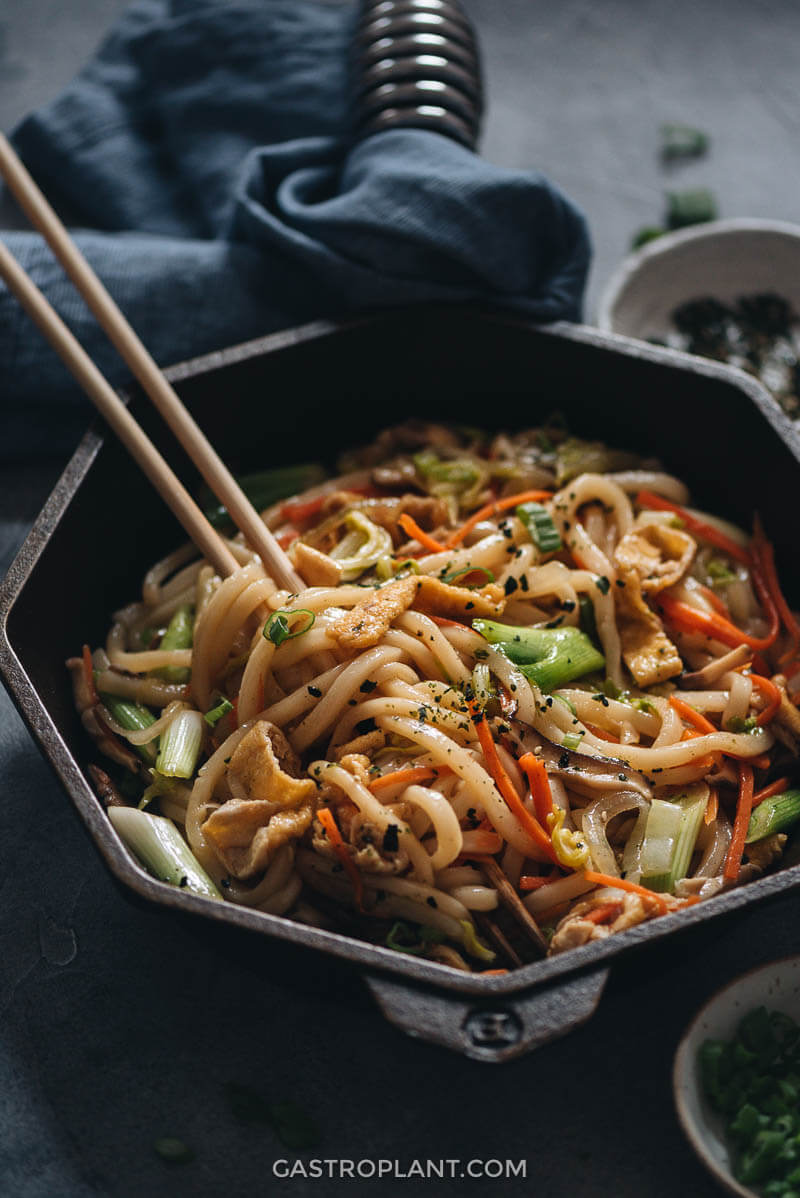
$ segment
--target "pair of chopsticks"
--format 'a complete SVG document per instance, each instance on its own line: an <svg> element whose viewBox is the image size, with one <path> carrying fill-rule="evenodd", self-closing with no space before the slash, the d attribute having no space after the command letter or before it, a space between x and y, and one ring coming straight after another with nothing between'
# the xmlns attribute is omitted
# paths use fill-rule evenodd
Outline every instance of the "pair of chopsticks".
<svg viewBox="0 0 800 1198"><path fill-rule="evenodd" d="M33 226L43 236L103 330L241 532L251 547L259 554L265 569L279 585L295 593L305 587L286 555L117 306L6 139L0 133L0 174ZM239 568L236 558L80 344L10 252L0 240L0 275L176 516L196 546L224 578Z"/></svg>

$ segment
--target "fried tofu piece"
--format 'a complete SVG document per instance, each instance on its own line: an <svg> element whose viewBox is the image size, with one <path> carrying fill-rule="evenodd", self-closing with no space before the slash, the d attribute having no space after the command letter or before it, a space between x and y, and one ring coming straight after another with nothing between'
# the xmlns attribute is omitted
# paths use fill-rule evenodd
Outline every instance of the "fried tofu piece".
<svg viewBox="0 0 800 1198"><path fill-rule="evenodd" d="M623 658L638 686L644 688L667 680L681 673L683 669L683 663L676 647L666 634L660 619L644 600L638 573L631 571L619 575L626 585L617 589L615 599Z"/></svg>
<svg viewBox="0 0 800 1198"><path fill-rule="evenodd" d="M310 826L313 814L312 804L308 801L297 807L277 811L273 804L265 801L232 799L212 813L203 826L203 831L228 871L235 877L242 879L250 878L266 868L280 847L303 836Z"/></svg>
<svg viewBox="0 0 800 1198"><path fill-rule="evenodd" d="M692 537L680 530L661 523L653 523L636 527L620 539L613 554L615 562L626 579L633 573L638 577L642 592L655 593L677 583L690 567L696 551L696 543Z"/></svg>

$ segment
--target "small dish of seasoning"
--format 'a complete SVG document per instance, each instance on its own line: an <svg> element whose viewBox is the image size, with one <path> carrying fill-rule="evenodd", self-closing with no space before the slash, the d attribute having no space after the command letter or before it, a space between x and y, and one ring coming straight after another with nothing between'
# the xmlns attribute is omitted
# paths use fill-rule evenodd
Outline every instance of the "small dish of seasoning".
<svg viewBox="0 0 800 1198"><path fill-rule="evenodd" d="M603 329L726 362L758 377L792 419L800 420L800 226L781 222L742 219L711 222L669 233L643 246L625 259L605 289L600 302L597 324Z"/></svg>
<svg viewBox="0 0 800 1198"><path fill-rule="evenodd" d="M673 1070L674 1097L680 1123L698 1157L726 1190L743 1198L795 1198L800 1192L800 956L792 956L750 971L717 992L696 1015L679 1043Z"/></svg>

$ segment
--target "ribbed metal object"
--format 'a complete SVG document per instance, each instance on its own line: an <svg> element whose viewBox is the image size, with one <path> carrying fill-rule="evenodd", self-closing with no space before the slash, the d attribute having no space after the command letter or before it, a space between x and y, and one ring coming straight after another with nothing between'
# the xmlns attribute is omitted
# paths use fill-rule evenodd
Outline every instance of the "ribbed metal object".
<svg viewBox="0 0 800 1198"><path fill-rule="evenodd" d="M354 121L357 137L392 128L425 128L450 136L473 150L477 145L483 106L482 82L476 36L457 0L363 0L354 42Z"/></svg>

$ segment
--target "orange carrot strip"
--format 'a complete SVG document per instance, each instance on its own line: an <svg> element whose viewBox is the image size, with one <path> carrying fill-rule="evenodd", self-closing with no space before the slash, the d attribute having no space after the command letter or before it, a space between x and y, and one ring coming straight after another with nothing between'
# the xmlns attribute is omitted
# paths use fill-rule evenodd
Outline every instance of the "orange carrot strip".
<svg viewBox="0 0 800 1198"><path fill-rule="evenodd" d="M519 889L522 891L534 891L546 885L550 884L555 880L550 876L545 876L521 875L519 882Z"/></svg>
<svg viewBox="0 0 800 1198"><path fill-rule="evenodd" d="M411 516L407 513L402 513L397 522L410 538L417 540L423 547L431 552L436 553L444 551L446 546L437 541L423 530Z"/></svg>
<svg viewBox="0 0 800 1198"><path fill-rule="evenodd" d="M612 922L618 916L622 909L622 902L608 902L598 906L581 916L581 920L597 924L603 924Z"/></svg>
<svg viewBox="0 0 800 1198"><path fill-rule="evenodd" d="M495 744L484 714L473 700L470 704L471 716L476 729L480 745L489 771L497 787L508 806L532 840L540 847L554 864L559 864L550 838L536 818L525 807L499 758Z"/></svg>
<svg viewBox="0 0 800 1198"><path fill-rule="evenodd" d="M715 612L702 612L679 600L663 592L657 596L657 601L668 621L681 631L693 633L701 633L720 641L730 647L737 647L742 644L758 649L766 649L774 643L779 631L779 622L774 606L770 611L770 629L766 637L754 637L744 632L730 621Z"/></svg>
<svg viewBox="0 0 800 1198"><path fill-rule="evenodd" d="M502 968L494 969L479 971L482 976L497 976L504 975L508 974L509 970Z"/></svg>
<svg viewBox="0 0 800 1198"><path fill-rule="evenodd" d="M790 645L780 660L794 658L800 643L800 625L789 608L780 586L774 561L774 550L772 545L767 539L760 521L757 516L754 522L754 557L759 573L763 572L763 580L778 611L779 616L790 636Z"/></svg>
<svg viewBox="0 0 800 1198"><path fill-rule="evenodd" d="M477 511L458 529L448 537L445 548L451 549L461 543L477 524L484 520L518 505L524 502L541 502L552 497L553 492L541 490L530 490L490 502Z"/></svg>
<svg viewBox="0 0 800 1198"><path fill-rule="evenodd" d="M554 812L553 803L547 771L543 762L530 752L523 755L519 760L519 764L526 774L529 783L537 819L543 828L547 828L547 817Z"/></svg>
<svg viewBox="0 0 800 1198"><path fill-rule="evenodd" d="M276 540L282 549L286 549L300 536L299 531L293 528L288 528L274 535Z"/></svg>
<svg viewBox="0 0 800 1198"><path fill-rule="evenodd" d="M349 876L353 887L358 908L363 911L363 880L359 871L347 850L339 829L329 808L324 807L317 810L317 818L323 827L334 850L342 865Z"/></svg>
<svg viewBox="0 0 800 1198"><path fill-rule="evenodd" d="M729 537L715 526L693 515L681 506L647 490L638 492L636 499L639 506L651 509L672 511L678 515L688 530L714 546L721 549L730 556L746 565L749 565L749 555L747 550Z"/></svg>
<svg viewBox="0 0 800 1198"><path fill-rule="evenodd" d="M730 614L726 605L722 600L711 588L701 585L698 588L700 592L718 614L729 620Z"/></svg>
<svg viewBox="0 0 800 1198"><path fill-rule="evenodd" d="M708 825L714 822L717 817L718 811L718 792L714 789L710 789L709 796L704 815L704 823Z"/></svg>
<svg viewBox="0 0 800 1198"><path fill-rule="evenodd" d="M670 695L669 700L670 704L683 720L688 723L697 731L702 734L715 733L719 731L706 717L675 695Z"/></svg>
<svg viewBox="0 0 800 1198"><path fill-rule="evenodd" d="M766 705L757 717L756 722L758 726L764 726L772 719L780 706L781 700L781 691L771 680L761 675L753 673L749 675L753 686L762 693L766 701Z"/></svg>
<svg viewBox="0 0 800 1198"><path fill-rule="evenodd" d="M492 856L501 851L503 847L503 838L496 831L479 828L464 830L462 834L462 848L459 856L462 860L467 857L474 857L475 854Z"/></svg>
<svg viewBox="0 0 800 1198"><path fill-rule="evenodd" d="M661 914L666 913L668 906L666 900L662 895L637 884L621 878L617 878L591 870L583 870L586 880L598 886L606 886L624 890L628 892L638 894L654 901L658 906Z"/></svg>
<svg viewBox="0 0 800 1198"><path fill-rule="evenodd" d="M418 766L394 771L380 776L369 783L368 789L373 792L401 784L405 785L418 784L437 777L441 773L450 772L448 767L439 767L435 768L424 766Z"/></svg>
<svg viewBox="0 0 800 1198"><path fill-rule="evenodd" d="M765 800L779 794L783 793L791 784L789 776L783 776L754 794L752 802L753 809Z"/></svg>
<svg viewBox="0 0 800 1198"><path fill-rule="evenodd" d="M731 842L724 866L723 875L725 879L734 881L738 878L753 802L753 770L749 764L738 762L739 780L739 795Z"/></svg>
<svg viewBox="0 0 800 1198"><path fill-rule="evenodd" d="M91 650L87 643L82 646L82 657L84 678L89 694L92 705L99 703L99 696L96 688L94 676L94 668Z"/></svg>

